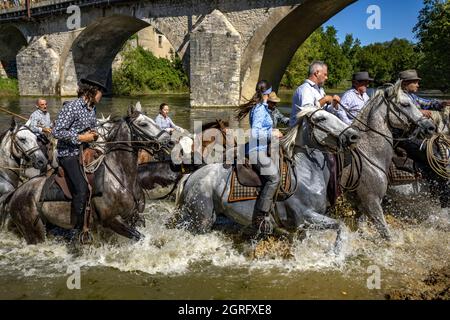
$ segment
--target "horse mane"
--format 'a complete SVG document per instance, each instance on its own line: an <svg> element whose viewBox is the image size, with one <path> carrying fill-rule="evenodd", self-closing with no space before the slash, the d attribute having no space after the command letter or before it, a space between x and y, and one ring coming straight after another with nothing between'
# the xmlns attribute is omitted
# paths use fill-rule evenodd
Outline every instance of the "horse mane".
<svg viewBox="0 0 450 320"><path fill-rule="evenodd" d="M7 129L1 133L0 134L0 143L4 141L3 140L10 129Z"/></svg>
<svg viewBox="0 0 450 320"><path fill-rule="evenodd" d="M388 83L381 85L383 86L378 87L374 95L368 101L361 110L357 117L356 117L359 121L354 120L352 123L353 126L363 130L367 128L364 126L362 126L361 122L365 123L364 119L366 119L373 108L378 106L380 104L380 100L384 97L389 98L393 98L397 102L400 98L402 91L402 81L398 80L395 84Z"/></svg>
<svg viewBox="0 0 450 320"><path fill-rule="evenodd" d="M296 116L297 120L296 125L289 129L289 130L286 134L281 140L281 145L284 150L287 154L288 157L292 157L294 147L296 138L301 124L304 117L309 115L318 110L316 107L306 107L301 110Z"/></svg>
<svg viewBox="0 0 450 320"><path fill-rule="evenodd" d="M217 120L215 121L209 122L205 124L202 125L202 131L204 131L208 129L214 128L216 129L220 129L220 125L219 125ZM229 127L229 122L227 121L222 121L225 126L228 127Z"/></svg>

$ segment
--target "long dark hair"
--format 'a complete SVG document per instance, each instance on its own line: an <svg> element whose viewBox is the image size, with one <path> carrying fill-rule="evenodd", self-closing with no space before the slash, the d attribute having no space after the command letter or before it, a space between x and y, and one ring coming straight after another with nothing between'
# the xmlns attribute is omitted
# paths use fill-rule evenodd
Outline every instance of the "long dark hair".
<svg viewBox="0 0 450 320"><path fill-rule="evenodd" d="M78 97L78 98L83 97L87 98L88 102L88 105L91 106L95 104L95 97L97 93L98 90L101 90L97 87L92 85L81 83L80 82L77 93Z"/></svg>
<svg viewBox="0 0 450 320"><path fill-rule="evenodd" d="M260 80L257 84L255 89L255 93L251 99L247 102L241 105L236 109L237 115L236 114L236 119L240 121L241 120L247 115L254 106L263 101L263 92L264 92L270 88L271 88L271 84L266 80Z"/></svg>

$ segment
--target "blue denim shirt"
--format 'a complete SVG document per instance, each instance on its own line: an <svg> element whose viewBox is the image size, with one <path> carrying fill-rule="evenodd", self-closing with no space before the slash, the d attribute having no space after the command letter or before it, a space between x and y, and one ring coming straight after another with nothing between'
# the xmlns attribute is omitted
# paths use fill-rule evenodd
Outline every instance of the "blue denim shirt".
<svg viewBox="0 0 450 320"><path fill-rule="evenodd" d="M249 147L250 145L249 153L255 151L267 151L271 138L272 133L273 123L271 112L269 111L267 103L258 103L250 112L250 116L249 116L251 131L250 142Z"/></svg>
<svg viewBox="0 0 450 320"><path fill-rule="evenodd" d="M78 98L78 99L65 103L58 115L52 133L54 137L58 139L57 147L58 157L76 156L79 155L79 151L81 143L78 139L78 135L89 129L95 129L97 125L95 108L90 109L87 104L82 98Z"/></svg>

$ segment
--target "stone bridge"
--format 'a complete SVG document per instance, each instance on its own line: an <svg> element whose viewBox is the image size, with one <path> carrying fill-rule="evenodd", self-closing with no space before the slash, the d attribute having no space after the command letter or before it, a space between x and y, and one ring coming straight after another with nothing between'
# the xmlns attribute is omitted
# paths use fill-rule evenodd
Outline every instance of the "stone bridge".
<svg viewBox="0 0 450 320"><path fill-rule="evenodd" d="M151 25L166 36L182 61L190 80L191 106L235 106L245 99L251 97L258 79L267 79L277 88L289 62L297 49L312 32L331 17L356 0L148 0L134 1L106 0L80 0L64 1L53 0L40 2L28 10L0 10L0 59L7 73L17 73L21 95L76 95L77 80L93 72L101 73L105 80L110 76L112 62L126 41L136 32ZM77 5L81 11L79 28L72 30L68 21L73 21L73 14L67 12L68 5Z"/></svg>

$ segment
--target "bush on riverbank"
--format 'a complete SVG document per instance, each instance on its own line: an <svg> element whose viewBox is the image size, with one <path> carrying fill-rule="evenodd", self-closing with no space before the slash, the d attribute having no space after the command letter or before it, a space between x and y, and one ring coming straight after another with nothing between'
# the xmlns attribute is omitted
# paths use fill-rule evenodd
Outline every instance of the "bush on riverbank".
<svg viewBox="0 0 450 320"><path fill-rule="evenodd" d="M139 46L128 50L124 54L124 61L118 70L113 72L113 90L114 94L123 95L137 95L146 94L154 92L185 92L188 88L188 78L182 67L182 62L176 57L173 62L167 59L155 57L152 53Z"/></svg>
<svg viewBox="0 0 450 320"><path fill-rule="evenodd" d="M1 78L0 79L0 96L14 96L19 94L18 81L17 79Z"/></svg>

